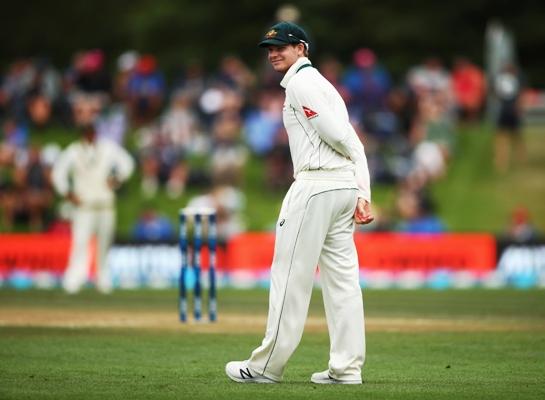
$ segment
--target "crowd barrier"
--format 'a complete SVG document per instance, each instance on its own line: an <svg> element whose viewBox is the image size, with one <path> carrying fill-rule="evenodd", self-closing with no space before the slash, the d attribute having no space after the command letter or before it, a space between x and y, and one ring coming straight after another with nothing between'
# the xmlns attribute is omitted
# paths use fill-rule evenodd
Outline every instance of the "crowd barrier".
<svg viewBox="0 0 545 400"><path fill-rule="evenodd" d="M411 234L389 233L357 233L355 239L361 268L376 270L401 270L410 269L431 270L439 268L445 268L455 270L470 269L482 271L494 270L496 263L496 241L493 235L485 234ZM272 260L274 241L274 235L267 233L246 233L231 239L228 259L231 267L250 269L269 266Z"/></svg>
<svg viewBox="0 0 545 400"><path fill-rule="evenodd" d="M491 234L420 234L382 233L356 233L355 240L359 256L360 274L362 286L379 288L398 287L407 288L430 287L436 288L485 286L490 287L501 287L511 285L519 287L545 287L545 243L535 243L523 245L498 240ZM57 287L67 263L70 244L70 235L29 234L5 235L0 235L0 285L4 287ZM125 288L150 287L176 287L179 277L181 258L177 243L138 244L134 243L116 243L109 252L108 261L116 287ZM245 287L267 286L274 247L274 234L269 232L243 233L231 239L226 246L218 249L218 286ZM207 270L208 256L206 248L203 253L203 269ZM94 274L94 260L90 260L90 282ZM188 285L193 285L190 277Z"/></svg>

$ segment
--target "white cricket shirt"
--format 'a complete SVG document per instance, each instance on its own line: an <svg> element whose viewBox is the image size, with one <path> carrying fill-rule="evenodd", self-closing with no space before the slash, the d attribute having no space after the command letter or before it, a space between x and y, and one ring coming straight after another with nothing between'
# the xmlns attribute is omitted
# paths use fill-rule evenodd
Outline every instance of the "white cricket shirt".
<svg viewBox="0 0 545 400"><path fill-rule="evenodd" d="M65 196L72 190L80 200L83 207L112 207L115 198L115 194L108 184L108 178L112 175L121 182L129 178L134 168L134 161L127 151L112 141L98 139L93 144L82 140L72 143L63 152L54 164L52 172L52 183L59 194Z"/></svg>
<svg viewBox="0 0 545 400"><path fill-rule="evenodd" d="M350 170L354 172L359 191L359 196L370 202L371 198L369 170L363 146L350 122L346 106L340 95L331 83L324 78L311 64L308 58L302 56L288 69L280 85L286 89L286 97L283 110L283 120L288 135L295 178L300 171L317 170Z"/></svg>

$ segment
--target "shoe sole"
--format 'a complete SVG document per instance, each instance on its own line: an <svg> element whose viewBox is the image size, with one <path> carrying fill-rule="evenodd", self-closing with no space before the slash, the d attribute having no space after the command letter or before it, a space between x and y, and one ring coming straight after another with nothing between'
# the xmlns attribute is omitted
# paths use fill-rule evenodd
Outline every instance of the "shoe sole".
<svg viewBox="0 0 545 400"><path fill-rule="evenodd" d="M321 379L312 379L311 377L311 382L317 384L350 384L354 385L358 384L362 384L362 381L352 380L348 380L344 381L333 379L325 379L327 380Z"/></svg>

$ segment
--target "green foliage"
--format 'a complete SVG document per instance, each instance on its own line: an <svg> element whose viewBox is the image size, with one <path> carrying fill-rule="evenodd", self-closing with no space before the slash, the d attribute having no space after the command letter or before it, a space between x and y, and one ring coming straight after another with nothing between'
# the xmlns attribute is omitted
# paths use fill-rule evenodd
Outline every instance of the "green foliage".
<svg viewBox="0 0 545 400"><path fill-rule="evenodd" d="M461 130L458 136L458 145L446 178L433 186L433 193L439 208L440 215L445 219L449 228L455 231L489 231L497 233L503 232L509 222L511 211L518 205L527 206L534 223L545 233L545 184L543 171L545 171L545 145L541 129L527 129L524 138L528 152L526 161L522 163L513 162L508 172L504 174L497 173L493 168L494 130L490 127L472 126Z"/></svg>
<svg viewBox="0 0 545 400"><path fill-rule="evenodd" d="M226 2L222 1L156 0L118 1L96 0L91 2L60 0L45 2L37 0L22 2L10 2L4 5L0 20L0 27L4 40L0 63L5 65L17 56L43 56L51 58L57 65L66 67L74 53L83 48L104 48L113 67L116 56L129 49L157 54L163 69L172 77L180 66L199 59L207 67L214 68L225 53L236 53L256 68L260 63L260 53L256 46L259 37L272 22L280 2L238 0ZM345 62L350 61L351 54L356 48L364 46L376 49L381 60L400 78L407 69L431 54L442 56L449 63L456 55L464 55L483 65L484 35L487 23L494 18L500 19L514 32L517 42L519 60L532 85L545 85L545 81L540 69L544 62L543 52L539 50L545 39L542 21L545 3L535 0L518 1L462 0L447 3L434 1L401 2L393 0L374 1L326 0L302 0L294 2L301 10L301 21L314 39L313 54L333 53Z"/></svg>

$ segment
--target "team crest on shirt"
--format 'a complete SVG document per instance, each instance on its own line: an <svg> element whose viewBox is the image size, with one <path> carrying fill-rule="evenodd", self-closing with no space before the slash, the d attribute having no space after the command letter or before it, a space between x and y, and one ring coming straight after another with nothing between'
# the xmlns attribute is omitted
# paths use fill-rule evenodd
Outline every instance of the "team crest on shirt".
<svg viewBox="0 0 545 400"><path fill-rule="evenodd" d="M306 106L302 106L304 112L306 117L308 120L313 118L319 115L318 114L318 113L307 107Z"/></svg>

